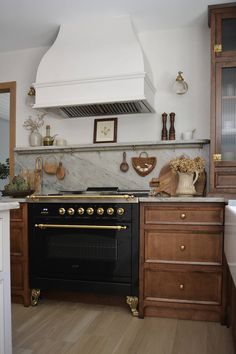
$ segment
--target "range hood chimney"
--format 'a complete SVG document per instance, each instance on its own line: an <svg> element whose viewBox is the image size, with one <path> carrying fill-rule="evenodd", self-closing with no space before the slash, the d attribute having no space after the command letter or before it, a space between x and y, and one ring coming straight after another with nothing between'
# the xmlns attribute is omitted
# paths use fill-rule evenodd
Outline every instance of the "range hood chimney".
<svg viewBox="0 0 236 354"><path fill-rule="evenodd" d="M84 18L74 25L62 25L54 43L41 60L34 85L36 93L34 108L52 109L58 113L60 112L67 117L101 116L117 114L148 113L153 111L155 89L151 80L151 71L134 30L129 16L118 16L120 17Z"/></svg>

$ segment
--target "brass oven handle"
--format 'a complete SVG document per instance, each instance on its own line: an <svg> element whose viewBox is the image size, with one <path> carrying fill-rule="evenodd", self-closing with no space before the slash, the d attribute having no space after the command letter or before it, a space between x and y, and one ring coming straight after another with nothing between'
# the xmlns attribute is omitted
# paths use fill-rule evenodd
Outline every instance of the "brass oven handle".
<svg viewBox="0 0 236 354"><path fill-rule="evenodd" d="M122 199L131 200L135 198L134 195L130 195L126 194L122 195L115 195L117 194L111 195L102 195L90 194L74 195L76 194L71 195L67 194L69 195L64 194L66 195L31 195L26 197L26 199L31 200L37 201L41 199L43 200L46 199L91 199Z"/></svg>
<svg viewBox="0 0 236 354"><path fill-rule="evenodd" d="M65 229L69 228L80 229L101 229L114 230L118 230L118 231L127 229L127 226L115 225L82 225L60 224L35 224L35 228L45 229L48 228L61 228Z"/></svg>

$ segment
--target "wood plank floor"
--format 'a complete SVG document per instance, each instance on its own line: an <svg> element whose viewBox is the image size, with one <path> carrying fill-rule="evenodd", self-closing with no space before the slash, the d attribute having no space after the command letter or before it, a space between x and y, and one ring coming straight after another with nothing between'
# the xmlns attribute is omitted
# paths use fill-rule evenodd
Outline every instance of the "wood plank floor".
<svg viewBox="0 0 236 354"><path fill-rule="evenodd" d="M118 307L49 300L45 300L34 307L27 308L17 304L12 304L13 340L13 354L89 354L234 354L233 343L230 329L217 323L157 318L148 318L140 319L132 317L128 309L122 307Z"/></svg>

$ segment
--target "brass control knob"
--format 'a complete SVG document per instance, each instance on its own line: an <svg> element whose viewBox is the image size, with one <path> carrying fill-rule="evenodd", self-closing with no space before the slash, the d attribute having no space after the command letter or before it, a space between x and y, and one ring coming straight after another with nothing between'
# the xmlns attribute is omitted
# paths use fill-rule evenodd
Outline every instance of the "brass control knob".
<svg viewBox="0 0 236 354"><path fill-rule="evenodd" d="M180 245L180 250L183 251L186 249L185 245Z"/></svg>
<svg viewBox="0 0 236 354"><path fill-rule="evenodd" d="M186 214L185 213L181 213L180 216L181 219L185 219L186 218Z"/></svg>
<svg viewBox="0 0 236 354"><path fill-rule="evenodd" d="M79 215L83 215L84 213L84 208L80 207L81 208L78 208L77 212Z"/></svg>
<svg viewBox="0 0 236 354"><path fill-rule="evenodd" d="M68 214L70 215L74 215L75 211L73 208L69 208L67 211Z"/></svg>
<svg viewBox="0 0 236 354"><path fill-rule="evenodd" d="M118 208L117 210L117 214L121 216L122 215L124 214L125 210L122 208Z"/></svg>
<svg viewBox="0 0 236 354"><path fill-rule="evenodd" d="M114 209L110 207L110 208L107 209L107 214L109 215L113 215L114 213Z"/></svg>
<svg viewBox="0 0 236 354"><path fill-rule="evenodd" d="M100 207L97 209L97 214L99 215L103 215L104 213L104 209Z"/></svg>
<svg viewBox="0 0 236 354"><path fill-rule="evenodd" d="M58 212L60 216L61 215L64 215L66 211L64 208L59 208Z"/></svg>
<svg viewBox="0 0 236 354"><path fill-rule="evenodd" d="M90 207L89 208L88 207L86 211L88 215L93 215L94 213L94 209Z"/></svg>

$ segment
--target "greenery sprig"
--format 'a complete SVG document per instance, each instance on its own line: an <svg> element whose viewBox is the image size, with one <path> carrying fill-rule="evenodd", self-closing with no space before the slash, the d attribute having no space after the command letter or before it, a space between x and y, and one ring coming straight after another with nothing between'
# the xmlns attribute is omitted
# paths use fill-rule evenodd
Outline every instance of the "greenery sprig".
<svg viewBox="0 0 236 354"><path fill-rule="evenodd" d="M6 163L0 163L0 179L6 179L9 175L9 168L10 170L9 162L9 158L7 158L5 162Z"/></svg>
<svg viewBox="0 0 236 354"><path fill-rule="evenodd" d="M39 113L38 112L37 117L34 121L32 118L32 116L28 116L30 117L24 122L23 127L28 130L35 131L36 131L43 126L44 122L44 120L43 119L46 114L47 113Z"/></svg>

